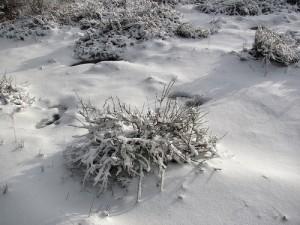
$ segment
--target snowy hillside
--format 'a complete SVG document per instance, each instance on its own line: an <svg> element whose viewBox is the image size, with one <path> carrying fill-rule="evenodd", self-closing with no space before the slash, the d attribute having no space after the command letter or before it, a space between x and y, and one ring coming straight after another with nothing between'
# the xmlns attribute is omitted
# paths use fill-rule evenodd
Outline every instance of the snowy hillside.
<svg viewBox="0 0 300 225"><path fill-rule="evenodd" d="M35 101L27 101L19 111L13 103L0 105L0 225L137 225L141 224L148 225L300 225L300 74L299 63L282 66L253 59L241 50L251 48L254 42L256 27L263 25L278 33L293 33L295 40L300 40L300 13L292 10L252 16L225 15L199 12L191 4L184 5L178 4L175 9L183 15L184 21L211 33L207 38L184 38L172 35L167 38L160 38L155 29L150 31L151 38L140 39L120 55L123 59L110 61L77 63L87 58L74 57L74 43L85 35L85 31L76 26L50 24L45 33L22 41L0 37L0 77L5 74L13 79L24 95ZM199 108L208 115L204 118L210 133L220 138L217 144L218 157L208 160L204 167L194 167L190 165L171 163L165 174L163 192L157 186L157 177L151 175L144 177L141 202L136 203L137 179L125 190L114 186L98 197L96 189L90 186L82 188L81 177L65 166L63 152L74 140L74 136L86 133L85 129L78 129L78 96L101 107L109 96L117 96L124 102L140 108L144 103L154 106L152 99L172 80L176 80L173 92L187 97L182 101L190 101L200 96L206 102ZM212 32L210 21L218 21L219 32ZM165 26L173 27L173 20ZM129 35L126 40L133 41Z"/></svg>

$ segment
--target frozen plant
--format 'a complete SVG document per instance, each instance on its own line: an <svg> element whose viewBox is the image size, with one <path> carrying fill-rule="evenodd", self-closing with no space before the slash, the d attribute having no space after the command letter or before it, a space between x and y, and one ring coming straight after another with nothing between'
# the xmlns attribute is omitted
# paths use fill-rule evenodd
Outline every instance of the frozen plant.
<svg viewBox="0 0 300 225"><path fill-rule="evenodd" d="M192 38L196 39L207 38L211 35L218 33L221 28L221 22L220 18L215 18L209 22L206 27L207 28L194 27L192 24L188 23L181 23L177 28L175 32L176 35L180 37L187 38Z"/></svg>
<svg viewBox="0 0 300 225"><path fill-rule="evenodd" d="M139 190L136 198L140 201L141 193L141 187L142 177L148 173L158 171L158 174L161 178L161 190L162 188L164 173L168 166L169 162L197 164L213 157L216 155L216 144L217 138L209 135L208 130L203 124L203 120L205 116L198 107L188 107L181 105L174 99L167 98L174 83L172 81L163 91L161 96L157 98L154 109L151 108L139 110L123 103L117 98L109 98L101 109L97 108L90 103L81 102L80 114L83 119L79 127L87 130L86 134L75 139L74 143L67 148L64 153L65 160L69 168L75 169L83 174L83 186L92 181L94 186L98 186L100 194L108 188L108 186L116 182L124 185L134 177L139 177Z"/></svg>
<svg viewBox="0 0 300 225"><path fill-rule="evenodd" d="M209 35L209 31L204 29L196 28L195 28L191 25L188 23L182 23L181 26L180 24L176 30L176 34L181 37L186 38L207 38Z"/></svg>
<svg viewBox="0 0 300 225"><path fill-rule="evenodd" d="M22 17L15 20L3 22L4 23L0 23L0 37L5 38L19 40L26 40L30 38L42 37L50 33L52 26L43 16L35 16L33 17Z"/></svg>
<svg viewBox="0 0 300 225"><path fill-rule="evenodd" d="M130 4L129 5L116 7L112 12L108 11L109 7L104 8L100 22L101 23L90 22L85 19L81 23L81 27L88 30L86 31L84 36L77 41L75 45L74 52L76 57L82 60L96 60L100 61L109 60L118 60L123 58L123 54L127 47L131 46L140 41L147 40L153 38L165 38L173 35L180 22L180 17L176 10L167 5L159 5L158 3L147 0L143 0L143 1Z"/></svg>
<svg viewBox="0 0 300 225"><path fill-rule="evenodd" d="M223 14L232 16L236 15L245 16L249 15L250 16L258 15L263 14L267 14L291 8L287 3L286 0L257 0L198 0L196 4L196 9L204 13L212 14L210 13L219 14Z"/></svg>
<svg viewBox="0 0 300 225"><path fill-rule="evenodd" d="M291 64L296 63L300 60L299 52L297 50L297 46L294 45L294 42L291 41L291 37L286 37L285 35L281 35L265 27L261 26L257 30L255 36L255 40L253 46L254 47L250 50L250 54L256 58L264 58L265 62L272 61L286 66Z"/></svg>
<svg viewBox="0 0 300 225"><path fill-rule="evenodd" d="M86 30L84 36L77 41L74 49L75 57L85 62L96 62L108 60L120 60L124 58L124 52L126 52L127 48L134 45L139 42L155 38L161 38L163 39L177 35L182 37L191 38L205 38L210 34L210 30L195 28L191 25L181 22L181 16L173 7L167 4L162 4L149 0L142 0L138 1L127 1L125 5L118 5L114 8L110 9L106 4L102 10L101 19L97 21L95 20L83 19L79 22L82 29Z"/></svg>
<svg viewBox="0 0 300 225"><path fill-rule="evenodd" d="M260 14L260 10L259 6L256 1L252 0L206 0L196 6L196 9L202 12L207 13L213 13L229 15L244 15L242 16L249 15L256 15Z"/></svg>
<svg viewBox="0 0 300 225"><path fill-rule="evenodd" d="M28 93L27 93L21 88L13 84L13 80L12 78L5 75L3 75L0 79L0 105L4 105L11 104L17 106L18 108L22 108L33 103L34 99L35 98L30 97Z"/></svg>
<svg viewBox="0 0 300 225"><path fill-rule="evenodd" d="M73 0L71 1L62 1L51 5L50 4L48 13L49 17L53 19L60 24L69 25L76 25L80 24L82 20L86 20L88 21L93 20L97 21L97 23L101 22L101 18L105 8L104 3L109 0L96 1L92 0L81 1L77 0ZM111 1L112 5L114 1Z"/></svg>

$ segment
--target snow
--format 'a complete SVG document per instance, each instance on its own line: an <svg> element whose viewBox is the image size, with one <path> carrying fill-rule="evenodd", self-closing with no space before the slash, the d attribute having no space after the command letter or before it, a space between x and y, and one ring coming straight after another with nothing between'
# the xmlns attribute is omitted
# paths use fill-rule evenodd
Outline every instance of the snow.
<svg viewBox="0 0 300 225"><path fill-rule="evenodd" d="M137 45L129 50L124 61L104 62L70 67L76 61L73 57L73 45L80 35L80 31L75 28L54 29L49 35L38 40L27 40L23 42L0 39L0 74L6 74L16 78L16 82L36 99L33 104L14 114L14 123L9 115L12 110L10 106L0 106L0 187L9 186L6 195L0 195L0 225L7 225L79 225L113 224L132 225L142 224L187 225L197 224L214 225L236 225L240 224L255 225L300 224L300 77L299 66L279 67L270 64L267 75L262 61L242 61L231 51L240 51L244 47L251 47L255 32L251 27L263 24L276 31L299 30L300 22L300 15L295 13L278 13L252 17L221 17L222 27L219 33L202 40L173 39L148 41ZM78 96L101 106L107 97L118 96L125 102L138 106L148 101L167 83L173 78L177 78L176 91L205 97L209 99L202 107L203 111L208 112L207 121L212 133L222 137L218 145L220 157L208 162L208 166L202 169L175 165L165 173L163 193L156 186L157 180L152 177L143 177L143 191L141 201L136 205L136 193L137 185L130 185L128 193L116 188L113 197L111 191L96 199L93 188L82 189L79 178L64 167L62 153L66 146L72 142L72 136L82 134L84 131L68 125L76 123ZM185 14L185 19L200 27L211 20L211 16L197 12L188 7L179 9ZM54 123L42 128L35 126L44 119L51 120L54 114L60 114L59 123ZM24 147L15 151L14 128L18 142L24 141ZM61 111L63 105L68 108Z"/></svg>

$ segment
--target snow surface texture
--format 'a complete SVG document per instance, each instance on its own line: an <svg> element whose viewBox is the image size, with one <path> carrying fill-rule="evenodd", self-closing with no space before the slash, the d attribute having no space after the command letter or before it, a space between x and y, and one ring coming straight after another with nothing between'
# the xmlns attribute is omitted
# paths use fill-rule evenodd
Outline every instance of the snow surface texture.
<svg viewBox="0 0 300 225"><path fill-rule="evenodd" d="M299 31L300 15L293 12L288 14L283 12L276 14L264 15L253 17L221 17L222 30L206 39L185 39L151 40L135 46L127 52L128 61L106 62L69 67L76 61L72 58L74 42L82 31L76 28L54 29L52 33L38 41L29 40L18 42L0 38L0 74L15 77L17 86L25 87L30 94L36 98L35 102L14 115L14 127L11 118L8 104L1 106L0 117L0 225L99 225L162 225L194 225L198 224L213 225L298 225L300 221L300 157L299 152L300 140L299 136L300 118L300 81L298 64L287 67L269 66L267 77L263 63L251 60L241 61L232 51L240 52L244 47L251 48L255 39L255 30L250 29L263 25L278 33L295 32ZM72 136L86 134L82 130L68 125L80 125L77 121L77 100L75 93L96 105L102 105L108 96L120 96L121 100L132 105L141 106L147 99L152 99L159 90L175 76L177 79L175 91L185 101L196 95L210 99L200 106L204 112L208 112L206 125L219 137L223 137L217 146L220 157L212 160L204 169L193 169L188 166L171 166L166 173L163 193L156 187L157 179L153 177L144 178L141 202L136 204L136 184L130 185L127 191L115 188L96 199L94 189L82 189L80 181L75 175L64 167L62 151L73 141ZM216 17L193 10L191 5L179 8L190 23L201 27ZM18 151L12 151L16 148L14 129L18 141L24 141L24 147ZM41 121L52 120L54 115L59 115L59 119L45 126L39 126Z"/></svg>

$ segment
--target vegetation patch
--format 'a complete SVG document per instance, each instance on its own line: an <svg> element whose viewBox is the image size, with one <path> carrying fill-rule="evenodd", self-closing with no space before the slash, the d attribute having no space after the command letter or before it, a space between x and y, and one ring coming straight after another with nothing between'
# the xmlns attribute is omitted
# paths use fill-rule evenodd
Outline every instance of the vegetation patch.
<svg viewBox="0 0 300 225"><path fill-rule="evenodd" d="M156 107L141 110L135 109L115 98L108 99L104 106L99 109L89 103L81 102L81 107L80 114L83 119L81 128L86 129L87 133L81 137L77 137L75 141L64 153L65 158L68 166L73 169L77 169L83 176L83 185L91 182L98 187L100 193L104 191L111 185L115 183L119 183L123 185L129 182L135 177L140 177L151 172L157 172L161 179L161 189L162 187L164 171L167 169L169 162L197 164L216 156L216 146L217 138L209 135L209 130L203 125L205 115L200 111L199 107L190 107L180 104L174 99L167 98L173 84L172 81L163 91L161 97L156 99Z"/></svg>
<svg viewBox="0 0 300 225"><path fill-rule="evenodd" d="M52 26L48 21L48 20L41 16L28 16L26 17L22 17L18 19L10 21L6 21L2 23L0 23L0 37L5 38L17 40L25 40L31 38L41 37L47 35L50 31Z"/></svg>
<svg viewBox="0 0 300 225"><path fill-rule="evenodd" d="M260 26L257 30L255 36L255 40L253 46L254 47L250 50L250 54L256 58L263 58L267 61L275 62L287 66L296 63L300 60L299 56L299 52L297 49L297 45L295 45L295 41L292 40L283 34L279 34L265 27Z"/></svg>
<svg viewBox="0 0 300 225"><path fill-rule="evenodd" d="M19 87L13 84L13 80L12 78L5 75L1 77L0 78L0 105L4 105L11 104L17 106L21 108L25 107L26 105L30 105L34 102L34 98L30 97L28 93L26 91Z"/></svg>
<svg viewBox="0 0 300 225"><path fill-rule="evenodd" d="M292 7L284 0L276 0L278 1L270 0L262 0L264 1L258 0L200 0L196 5L196 9L204 13L213 14L221 14L233 16L237 15L244 16L252 16L264 14L268 14L279 11L287 9L295 9Z"/></svg>

